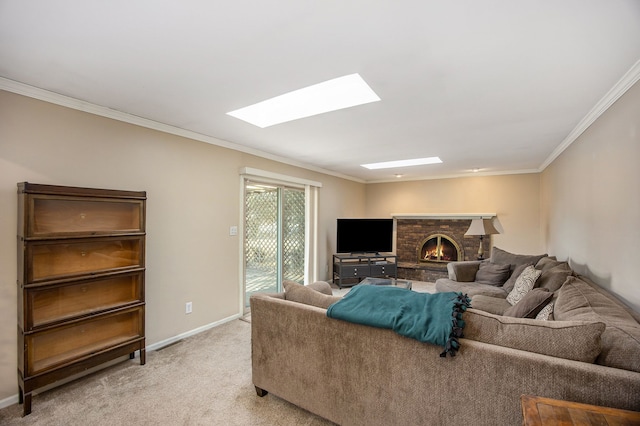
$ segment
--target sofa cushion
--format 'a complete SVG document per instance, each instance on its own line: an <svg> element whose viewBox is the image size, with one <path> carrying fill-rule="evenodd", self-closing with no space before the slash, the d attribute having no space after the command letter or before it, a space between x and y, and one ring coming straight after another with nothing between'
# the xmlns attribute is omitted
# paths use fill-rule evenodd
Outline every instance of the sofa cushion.
<svg viewBox="0 0 640 426"><path fill-rule="evenodd" d="M547 289L535 288L528 292L519 302L505 310L503 314L505 316L521 318L535 318L536 316L545 306L553 296Z"/></svg>
<svg viewBox="0 0 640 426"><path fill-rule="evenodd" d="M487 312L498 315L503 315L506 310L513 306L502 297L493 297L480 294L472 297L471 300L471 307L475 309Z"/></svg>
<svg viewBox="0 0 640 426"><path fill-rule="evenodd" d="M490 259L491 263L500 264L508 264L512 265L512 269L515 269L516 266L523 264L531 264L535 265L539 260L548 254L536 255L523 255L510 253L501 249L497 247L493 247Z"/></svg>
<svg viewBox="0 0 640 426"><path fill-rule="evenodd" d="M597 290L590 284L578 277L569 277L559 291L554 307L554 319L563 321L567 320L600 321L606 324L606 329L602 335L602 351L596 362L607 366L640 372L640 325L625 309L620 303L606 296Z"/></svg>
<svg viewBox="0 0 640 426"><path fill-rule="evenodd" d="M533 319L506 317L492 314L474 309L469 309L462 315L465 322L464 337L469 339L510 348L578 361L593 363L600 352L600 338L605 328L605 324L600 322L584 321L540 321Z"/></svg>
<svg viewBox="0 0 640 426"><path fill-rule="evenodd" d="M509 277L511 272L509 264L501 265L488 262L484 262L480 264L474 280L479 283L497 286L502 286Z"/></svg>
<svg viewBox="0 0 640 426"><path fill-rule="evenodd" d="M534 264L528 263L520 265L519 265L514 268L509 278L505 283L503 286L503 288L507 294L511 292L512 291L514 286L517 279L521 274L527 266L530 266Z"/></svg>
<svg viewBox="0 0 640 426"><path fill-rule="evenodd" d="M285 300L288 300L327 309L332 304L342 299L338 296L330 296L313 289L292 281L284 280L283 285L285 292Z"/></svg>
<svg viewBox="0 0 640 426"><path fill-rule="evenodd" d="M513 289L511 291L507 296L507 300L510 304L514 305L518 303L535 285L536 281L539 277L541 275L541 271L537 270L532 266L527 266L523 271L517 279Z"/></svg>
<svg viewBox="0 0 640 426"><path fill-rule="evenodd" d="M497 297L505 298L507 294L502 287L472 282L460 282L445 278L436 279L435 287L437 292L461 292L471 297L480 294Z"/></svg>

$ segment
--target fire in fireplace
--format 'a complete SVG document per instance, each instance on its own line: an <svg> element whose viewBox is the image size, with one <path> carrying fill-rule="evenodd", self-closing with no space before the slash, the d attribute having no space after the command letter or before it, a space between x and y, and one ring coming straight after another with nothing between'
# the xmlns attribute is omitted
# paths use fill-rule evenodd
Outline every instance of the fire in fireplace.
<svg viewBox="0 0 640 426"><path fill-rule="evenodd" d="M418 262L451 262L460 259L462 260L462 254L459 246L453 239L443 234L431 234L418 246Z"/></svg>

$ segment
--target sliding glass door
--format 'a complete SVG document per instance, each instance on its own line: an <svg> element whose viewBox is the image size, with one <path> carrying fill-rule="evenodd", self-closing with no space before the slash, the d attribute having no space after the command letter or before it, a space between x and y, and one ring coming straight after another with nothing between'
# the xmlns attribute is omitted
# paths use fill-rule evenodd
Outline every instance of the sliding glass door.
<svg viewBox="0 0 640 426"><path fill-rule="evenodd" d="M282 280L289 280L303 284L305 275L305 190L245 179L244 232L244 261L245 309L249 307L249 295L260 292L277 292L282 290Z"/></svg>

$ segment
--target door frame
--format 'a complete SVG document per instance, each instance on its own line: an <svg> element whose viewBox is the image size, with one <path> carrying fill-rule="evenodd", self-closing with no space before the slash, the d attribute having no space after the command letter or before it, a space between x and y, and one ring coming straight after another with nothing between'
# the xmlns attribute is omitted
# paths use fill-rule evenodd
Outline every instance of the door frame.
<svg viewBox="0 0 640 426"><path fill-rule="evenodd" d="M244 251L245 229L244 223L245 215L245 180L251 180L303 189L305 190L305 262L304 285L308 284L318 280L319 273L318 256L318 211L319 189L323 186L320 182L243 166L240 170L240 215L238 236L240 236L239 247L239 310L241 314L247 313L248 308L245 309L245 255Z"/></svg>

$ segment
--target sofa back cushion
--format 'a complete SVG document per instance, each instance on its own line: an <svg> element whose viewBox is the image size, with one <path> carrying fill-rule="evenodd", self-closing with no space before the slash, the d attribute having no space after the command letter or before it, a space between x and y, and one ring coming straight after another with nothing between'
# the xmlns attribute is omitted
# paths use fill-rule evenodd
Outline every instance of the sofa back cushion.
<svg viewBox="0 0 640 426"><path fill-rule="evenodd" d="M504 265L505 264L510 264L512 271L516 266L524 264L530 264L534 265L541 259L548 254L534 255L523 255L510 253L497 247L493 247L492 249L490 261L491 263Z"/></svg>
<svg viewBox="0 0 640 426"><path fill-rule="evenodd" d="M533 319L507 317L496 315L473 309L469 309L462 315L465 322L464 337L469 339L515 349L572 360L593 363L600 352L600 337L605 328L605 324L601 322L583 321L541 321Z"/></svg>
<svg viewBox="0 0 640 426"><path fill-rule="evenodd" d="M595 362L599 364L622 369L640 372L640 325L626 310L620 303L596 290L593 285L578 277L569 277L559 291L554 306L554 319L561 321L598 321L606 324L606 328L602 335L602 351Z"/></svg>

